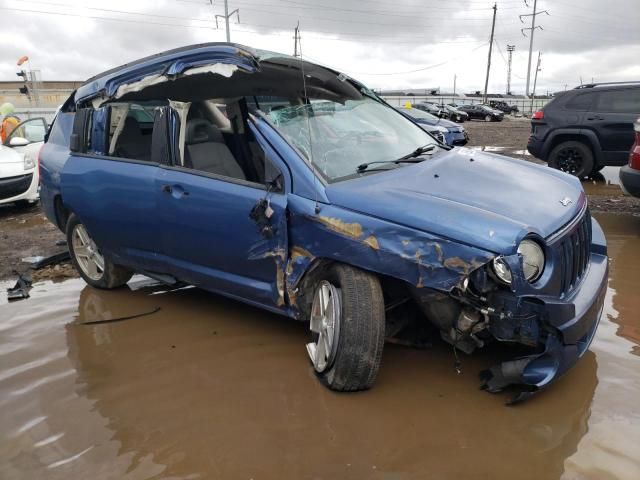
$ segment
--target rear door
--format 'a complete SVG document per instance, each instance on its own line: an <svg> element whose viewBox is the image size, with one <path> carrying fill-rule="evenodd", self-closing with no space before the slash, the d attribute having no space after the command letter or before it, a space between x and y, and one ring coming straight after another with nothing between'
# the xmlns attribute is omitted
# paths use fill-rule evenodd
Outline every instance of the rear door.
<svg viewBox="0 0 640 480"><path fill-rule="evenodd" d="M623 165L628 161L628 155L634 140L633 122L640 116L640 88L636 87L625 88L599 91L594 111L587 116L587 122L595 126L596 134L598 135L605 159L608 164Z"/></svg>
<svg viewBox="0 0 640 480"><path fill-rule="evenodd" d="M105 107L86 112L88 119L84 128L76 120L73 134L83 137L76 141L77 151L72 152L62 171L61 188L63 201L78 216L103 252L110 254L119 262L138 270L148 270L162 272L163 268L158 256L162 227L157 209L156 178L162 158L151 158L151 140L144 135L143 128L148 126L135 123L138 129L134 133L123 129L129 115L127 108ZM128 156L115 154L122 146L127 147L121 150L137 152ZM132 146L125 145L126 136L138 138L138 144L132 139ZM83 113L80 109L76 114L76 119Z"/></svg>

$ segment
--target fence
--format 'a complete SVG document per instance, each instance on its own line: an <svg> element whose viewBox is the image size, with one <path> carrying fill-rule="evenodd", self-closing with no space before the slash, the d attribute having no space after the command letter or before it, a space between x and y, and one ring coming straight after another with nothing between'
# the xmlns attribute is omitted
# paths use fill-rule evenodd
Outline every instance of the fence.
<svg viewBox="0 0 640 480"><path fill-rule="evenodd" d="M451 103L460 104L478 104L483 103L482 98L476 97L446 96L384 96L383 98L390 104L396 106L402 106L408 102L413 104L425 101L438 104L447 104ZM551 100L549 99L533 99L521 98L515 99L495 97L488 97L487 101L503 101L510 105L516 106L521 113L529 115L541 108Z"/></svg>

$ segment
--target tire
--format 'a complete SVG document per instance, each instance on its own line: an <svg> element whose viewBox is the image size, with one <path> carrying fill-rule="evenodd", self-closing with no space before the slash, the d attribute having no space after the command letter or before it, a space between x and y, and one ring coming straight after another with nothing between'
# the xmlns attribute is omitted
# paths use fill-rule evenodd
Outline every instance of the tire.
<svg viewBox="0 0 640 480"><path fill-rule="evenodd" d="M548 162L549 166L573 175L579 178L583 178L591 173L594 166L593 154L590 148L585 144L579 141L567 141L559 144L551 151Z"/></svg>
<svg viewBox="0 0 640 480"><path fill-rule="evenodd" d="M487 122L491 122L492 120L492 116L490 115L486 115L484 118L485 121Z"/></svg>
<svg viewBox="0 0 640 480"><path fill-rule="evenodd" d="M385 310L382 290L378 279L374 275L349 266L337 264L325 273L319 276L314 287L314 299L310 314L310 327L312 334L312 341L306 347L317 377L327 387L336 391L357 391L369 389L375 381L381 361L385 335ZM325 302L321 301L319 291L329 286L330 295ZM330 307L335 309L339 315L327 315ZM320 324L330 324L332 331L328 333L328 328L319 328ZM320 303L324 303L324 315L319 308ZM329 344L323 342L330 338Z"/></svg>
<svg viewBox="0 0 640 480"><path fill-rule="evenodd" d="M71 260L74 267L87 284L93 287L101 289L113 289L118 288L126 284L132 276L133 272L112 262L108 256L102 255L99 249L88 234L87 230L75 214L71 214L66 225L66 236Z"/></svg>

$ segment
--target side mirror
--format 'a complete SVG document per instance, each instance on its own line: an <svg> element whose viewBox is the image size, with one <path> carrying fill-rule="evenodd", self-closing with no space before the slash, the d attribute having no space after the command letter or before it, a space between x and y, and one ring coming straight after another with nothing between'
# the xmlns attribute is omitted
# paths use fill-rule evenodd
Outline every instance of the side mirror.
<svg viewBox="0 0 640 480"><path fill-rule="evenodd" d="M29 145L31 143L26 138L17 136L12 138L11 138L9 142L9 146L14 147L20 147Z"/></svg>
<svg viewBox="0 0 640 480"><path fill-rule="evenodd" d="M284 189L283 181L283 177L282 173L278 172L275 177L272 178L266 182L266 184L268 191L273 192L282 192Z"/></svg>

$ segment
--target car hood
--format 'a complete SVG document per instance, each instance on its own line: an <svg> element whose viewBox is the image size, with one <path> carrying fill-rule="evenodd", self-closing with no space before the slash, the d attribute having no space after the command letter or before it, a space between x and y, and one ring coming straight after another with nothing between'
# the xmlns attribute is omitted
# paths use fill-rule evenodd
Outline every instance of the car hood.
<svg viewBox="0 0 640 480"><path fill-rule="evenodd" d="M580 183L576 178L553 169L524 161L464 148L458 148L439 153L423 162L400 167L394 170L367 175L351 180L327 185L326 192L329 200L340 207L373 216L497 253L510 254L515 252L516 246L523 237L531 233L547 238L572 219L584 208L586 197Z"/></svg>
<svg viewBox="0 0 640 480"><path fill-rule="evenodd" d="M439 119L438 123L436 124L444 127L448 129L454 129L456 130L460 128L460 125L454 122L444 119Z"/></svg>
<svg viewBox="0 0 640 480"><path fill-rule="evenodd" d="M24 174L24 158L23 154L17 152L12 148L0 145L0 178L5 178Z"/></svg>

